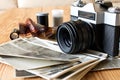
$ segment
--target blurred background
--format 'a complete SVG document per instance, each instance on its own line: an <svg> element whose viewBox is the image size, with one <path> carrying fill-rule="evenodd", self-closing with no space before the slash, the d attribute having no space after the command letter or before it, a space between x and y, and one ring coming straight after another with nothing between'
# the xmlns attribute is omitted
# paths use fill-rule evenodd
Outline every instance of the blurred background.
<svg viewBox="0 0 120 80"><path fill-rule="evenodd" d="M55 6L63 6L70 5L76 0L0 0L0 13L2 13L9 9L16 8L29 8L40 7ZM112 1L114 4L114 6L119 6L120 2L120 0L103 0L106 1ZM81 1L88 2L93 2L96 0L83 0Z"/></svg>

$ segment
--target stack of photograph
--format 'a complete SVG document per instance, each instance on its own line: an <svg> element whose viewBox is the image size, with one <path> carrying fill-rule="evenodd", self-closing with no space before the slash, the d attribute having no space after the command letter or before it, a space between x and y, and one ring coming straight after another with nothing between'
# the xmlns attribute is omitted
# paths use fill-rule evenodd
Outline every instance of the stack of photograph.
<svg viewBox="0 0 120 80"><path fill-rule="evenodd" d="M58 42L46 40L35 37L30 37L32 38L19 38L5 43L0 45L0 62L1 62L14 67L16 70L16 77L22 77L24 78L29 77L33 77L38 76L43 78L47 80L53 80L57 79L68 80L75 80L73 79L79 80L92 69L99 63L107 58L107 54L101 52L90 50L85 51L87 52L81 53L83 52L72 54L67 54L62 52L59 47L57 43Z"/></svg>

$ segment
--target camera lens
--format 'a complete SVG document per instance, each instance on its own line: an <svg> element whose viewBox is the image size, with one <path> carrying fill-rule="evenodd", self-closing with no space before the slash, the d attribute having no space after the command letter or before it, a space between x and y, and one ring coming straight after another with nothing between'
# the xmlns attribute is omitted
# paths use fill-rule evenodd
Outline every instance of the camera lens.
<svg viewBox="0 0 120 80"><path fill-rule="evenodd" d="M64 23L59 26L57 30L57 41L59 46L63 52L68 53L75 53L88 49L94 42L94 32L92 27L91 24L89 24L83 21L79 20L77 21L72 21Z"/></svg>

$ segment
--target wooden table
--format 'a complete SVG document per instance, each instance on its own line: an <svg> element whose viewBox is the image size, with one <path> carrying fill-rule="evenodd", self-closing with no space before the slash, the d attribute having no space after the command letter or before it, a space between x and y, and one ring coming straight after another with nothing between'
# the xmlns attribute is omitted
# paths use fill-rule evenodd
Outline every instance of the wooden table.
<svg viewBox="0 0 120 80"><path fill-rule="evenodd" d="M15 28L18 28L18 23L21 22L25 22L25 21L28 17L35 21L36 23L36 15L34 15L38 12L49 12L49 20L50 26L52 25L52 21L51 12L52 9L63 9L64 11L64 21L69 21L70 19L70 8L68 6L65 6L61 7L43 7L39 8L23 9L13 9L8 11L3 14L0 14L0 43L4 43L5 42L10 41L9 36L10 32ZM100 71L94 72L90 72L81 80L120 80L120 69L116 70L110 70ZM15 73L15 69L12 67L2 63L0 63L0 80L45 80L43 79L38 77L34 78L25 78L27 79L20 78L16 78L14 77Z"/></svg>

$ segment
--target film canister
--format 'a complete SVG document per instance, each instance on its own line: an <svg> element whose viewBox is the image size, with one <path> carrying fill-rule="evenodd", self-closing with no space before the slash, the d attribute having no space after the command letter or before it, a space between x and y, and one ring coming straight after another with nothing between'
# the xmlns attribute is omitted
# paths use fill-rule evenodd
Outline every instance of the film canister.
<svg viewBox="0 0 120 80"><path fill-rule="evenodd" d="M45 26L46 27L48 27L49 23L48 22L48 13L42 12L40 12L36 14L37 18L37 23Z"/></svg>

